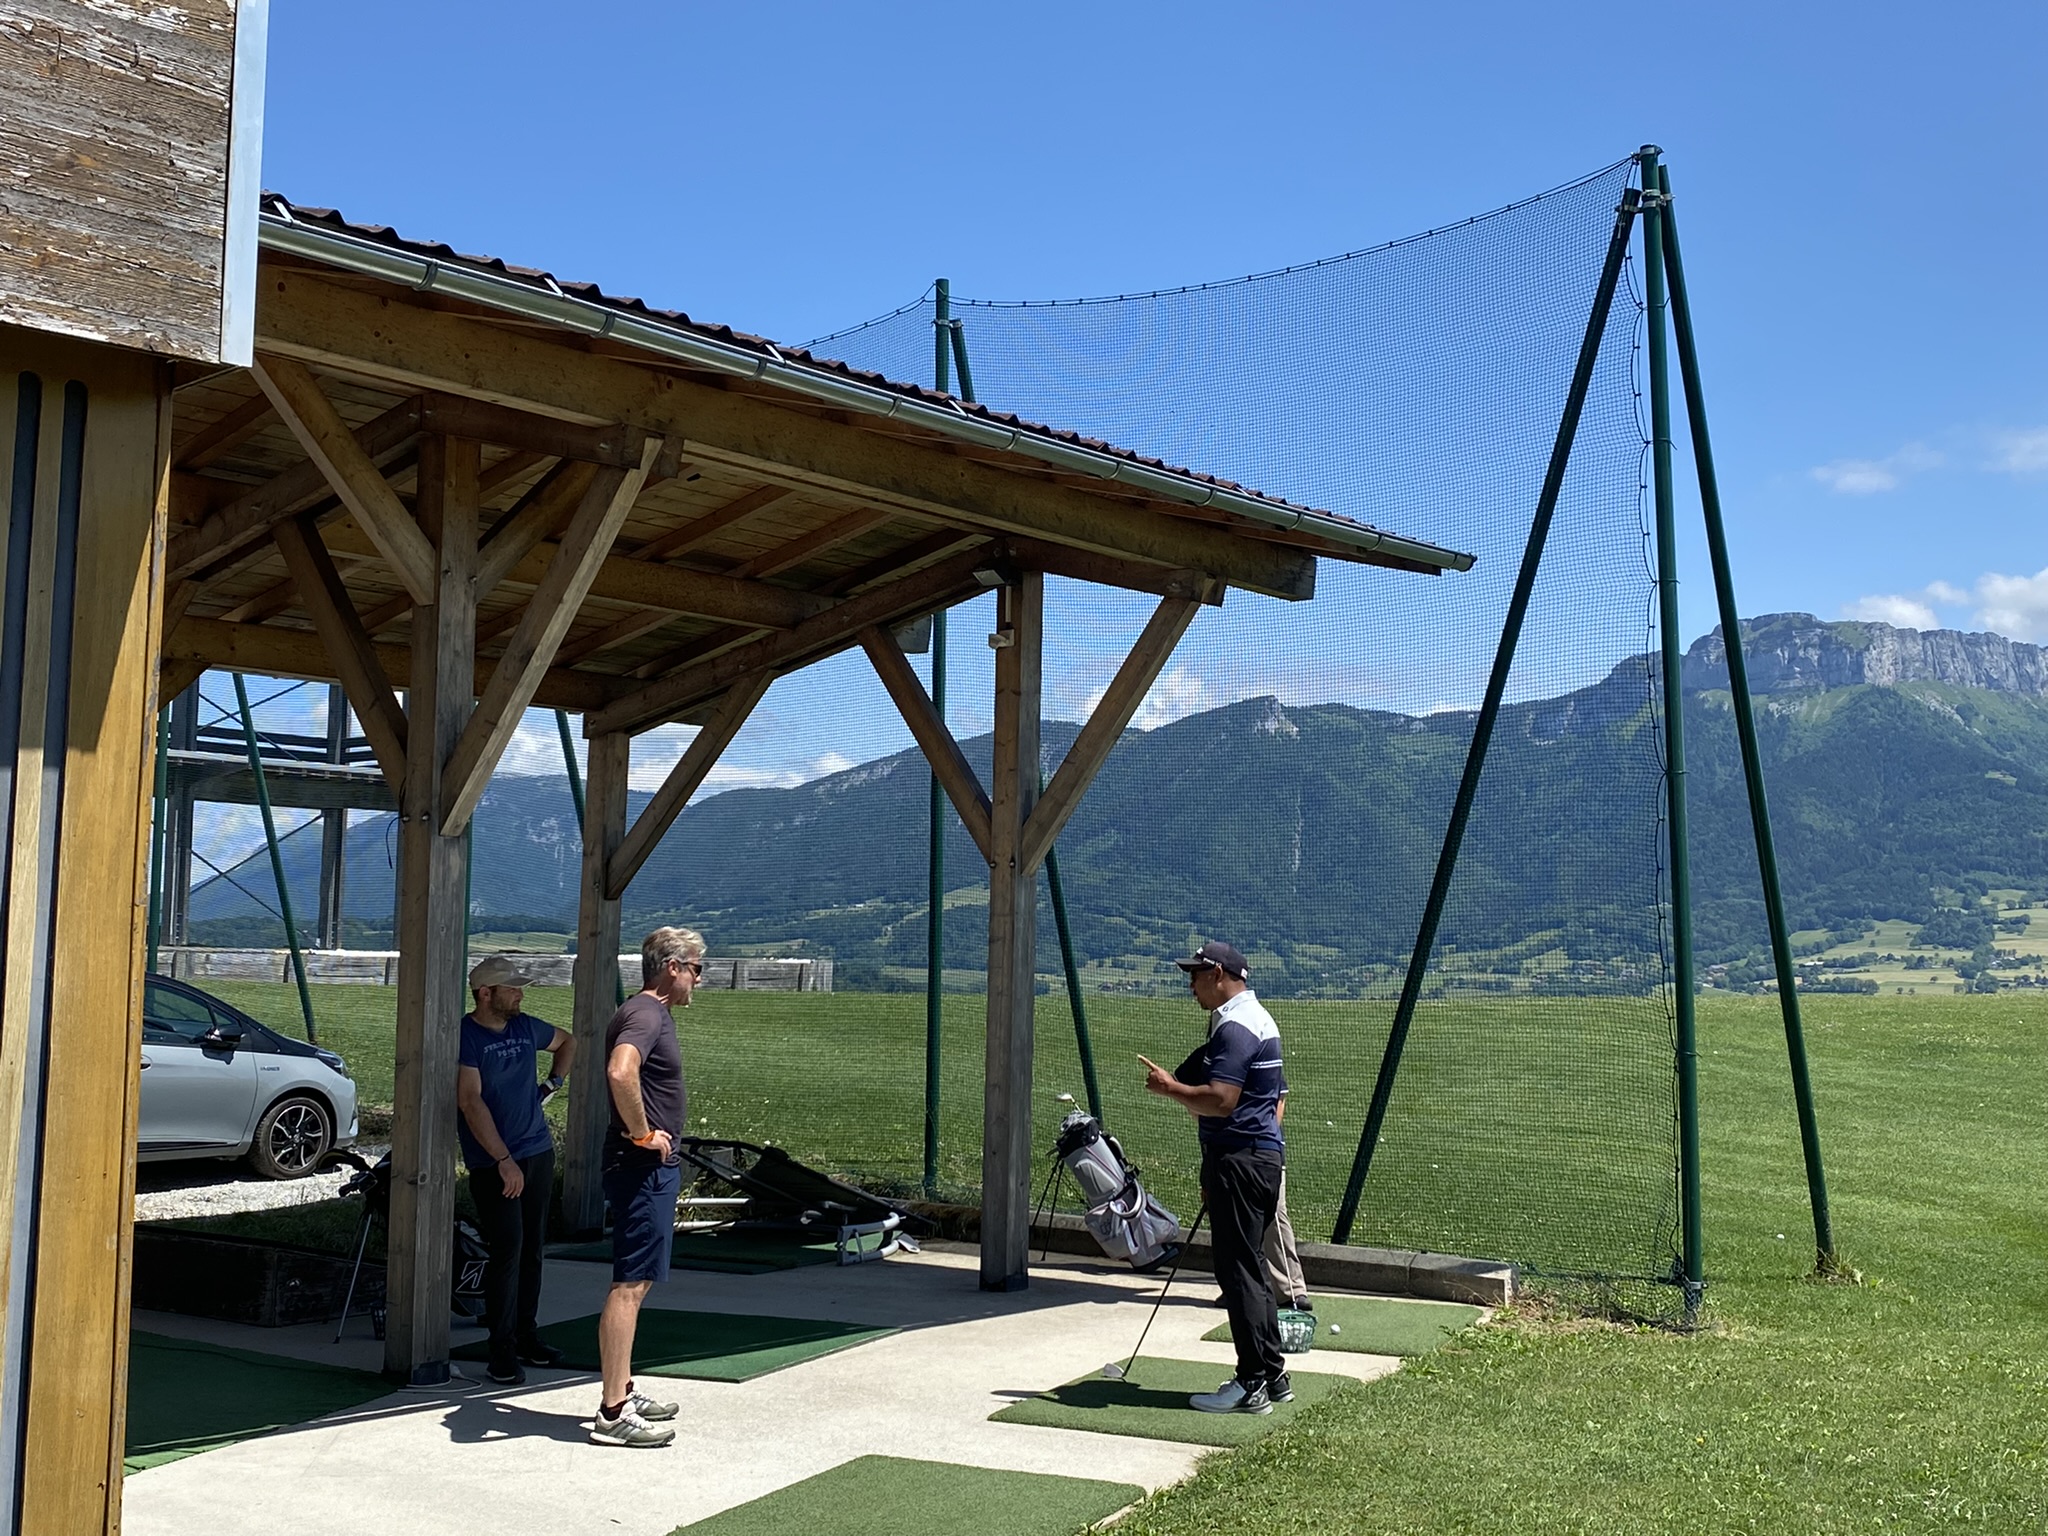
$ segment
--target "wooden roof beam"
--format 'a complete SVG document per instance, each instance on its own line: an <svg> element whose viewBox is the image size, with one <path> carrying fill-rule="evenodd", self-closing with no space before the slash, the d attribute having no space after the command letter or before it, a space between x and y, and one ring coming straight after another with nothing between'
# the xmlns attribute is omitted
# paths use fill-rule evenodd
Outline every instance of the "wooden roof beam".
<svg viewBox="0 0 2048 1536"><path fill-rule="evenodd" d="M988 564L987 552L977 548L836 604L784 634L771 635L654 681L592 714L585 724L586 736L642 728L680 716L750 674L787 671L853 645L864 628L894 624L958 600L983 587L975 572Z"/></svg>
<svg viewBox="0 0 2048 1536"><path fill-rule="evenodd" d="M1161 510L1161 502L1134 506L875 431L779 407L771 395L711 387L676 371L636 366L450 311L433 310L385 295L356 292L301 270L266 268L257 323L265 349L385 380L390 387L458 393L589 423L618 421L674 436L686 458L936 519L1024 535L1172 567L1203 569L1233 585L1290 599L1313 596L1316 556Z"/></svg>
<svg viewBox="0 0 2048 1536"><path fill-rule="evenodd" d="M311 518L303 516L277 525L274 536L317 633L325 644L343 688L390 786L396 791L404 784L409 736L407 716L380 665L371 641Z"/></svg>
<svg viewBox="0 0 2048 1536"><path fill-rule="evenodd" d="M991 801L892 633L873 626L860 631L859 639L877 673L985 861L991 856Z"/></svg>
<svg viewBox="0 0 2048 1536"><path fill-rule="evenodd" d="M314 631L186 617L165 637L163 657L166 676L177 665L187 663L274 676L340 683L337 667L324 639ZM621 692L618 683L595 675L556 668L547 672L532 699L533 705L587 713L606 707ZM411 647L378 642L371 647L386 681L396 688L410 687ZM478 696L488 684L492 663L484 662L475 667L474 690Z"/></svg>

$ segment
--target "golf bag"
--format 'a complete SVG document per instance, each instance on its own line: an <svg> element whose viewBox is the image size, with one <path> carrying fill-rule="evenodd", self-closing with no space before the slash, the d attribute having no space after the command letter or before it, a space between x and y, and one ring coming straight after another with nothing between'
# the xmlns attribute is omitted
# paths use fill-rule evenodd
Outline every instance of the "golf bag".
<svg viewBox="0 0 2048 1536"><path fill-rule="evenodd" d="M1135 1169L1127 1162L1116 1139L1106 1133L1093 1115L1077 1110L1063 1119L1054 1154L1074 1180L1084 1204L1084 1222L1108 1256L1128 1262L1140 1272L1157 1268L1176 1259L1185 1236L1177 1217L1146 1192Z"/></svg>

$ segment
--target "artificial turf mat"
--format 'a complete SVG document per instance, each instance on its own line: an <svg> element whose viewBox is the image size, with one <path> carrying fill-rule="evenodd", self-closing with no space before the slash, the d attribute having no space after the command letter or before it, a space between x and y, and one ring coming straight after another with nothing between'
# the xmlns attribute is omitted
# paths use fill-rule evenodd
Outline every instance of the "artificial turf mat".
<svg viewBox="0 0 2048 1536"><path fill-rule="evenodd" d="M1478 1321L1484 1315L1481 1307L1461 1304L1366 1297L1315 1297L1315 1310L1318 1323L1313 1350L1411 1356L1427 1353L1439 1347L1450 1335ZM1209 1341L1228 1341L1232 1338L1227 1322L1203 1335ZM1340 1325L1342 1332L1333 1336L1330 1332L1331 1323Z"/></svg>
<svg viewBox="0 0 2048 1536"><path fill-rule="evenodd" d="M135 1331L130 1342L125 1468L130 1474L390 1395L394 1387L376 1374Z"/></svg>
<svg viewBox="0 0 2048 1536"><path fill-rule="evenodd" d="M897 1328L837 1321L692 1311L647 1307L640 1311L633 1351L635 1373L731 1382L744 1381L895 1333ZM565 1351L564 1368L595 1371L600 1367L597 1338L597 1313L542 1326L540 1337ZM489 1341L479 1341L453 1351L457 1359L487 1360Z"/></svg>
<svg viewBox="0 0 2048 1536"><path fill-rule="evenodd" d="M757 1274L837 1262L836 1244L800 1244L768 1236L719 1232L678 1234L672 1245L672 1263L679 1268L701 1271L747 1274ZM546 1251L550 1258L611 1263L614 1254L609 1239L587 1242L550 1245Z"/></svg>
<svg viewBox="0 0 2048 1536"><path fill-rule="evenodd" d="M1140 1356L1126 1381L1110 1381L1094 1373L1004 1408L989 1416L996 1421L1086 1430L1186 1443L1232 1447L1260 1438L1290 1421L1302 1409L1325 1398L1347 1379L1319 1373L1290 1372L1295 1398L1264 1415L1200 1413L1188 1405L1190 1394L1213 1391L1229 1374L1229 1366Z"/></svg>
<svg viewBox="0 0 2048 1536"><path fill-rule="evenodd" d="M792 1532L828 1532L835 1536L1065 1536L1143 1498L1144 1490L1136 1485L867 1455L680 1529L673 1536L786 1536Z"/></svg>

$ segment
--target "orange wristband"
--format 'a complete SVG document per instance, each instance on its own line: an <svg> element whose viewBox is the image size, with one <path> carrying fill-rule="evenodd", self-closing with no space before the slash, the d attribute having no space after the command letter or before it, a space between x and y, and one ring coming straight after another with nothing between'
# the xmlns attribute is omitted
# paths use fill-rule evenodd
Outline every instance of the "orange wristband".
<svg viewBox="0 0 2048 1536"><path fill-rule="evenodd" d="M654 1144L656 1136L660 1134L658 1130L650 1129L649 1133L644 1137L635 1138L629 1137L630 1142L637 1147L646 1148L650 1147Z"/></svg>

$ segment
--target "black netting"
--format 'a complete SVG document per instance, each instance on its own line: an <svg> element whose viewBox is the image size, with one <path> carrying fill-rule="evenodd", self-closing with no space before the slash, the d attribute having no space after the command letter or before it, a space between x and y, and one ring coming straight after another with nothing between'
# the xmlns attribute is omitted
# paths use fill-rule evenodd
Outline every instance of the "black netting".
<svg viewBox="0 0 2048 1536"><path fill-rule="evenodd" d="M1191 1204L1191 1138L1134 1091L1132 1051L1159 1056L1200 1029L1168 960L1196 937L1230 937L1254 958L1254 981L1281 1021L1290 1069L1290 1209L1303 1235L1326 1236L1338 1206L1629 166L1626 161L1531 201L1414 239L1264 276L1097 301L1001 304L952 295L980 402L1477 554L1473 572L1433 579L1323 561L1315 602L1298 607L1233 593L1224 612L1204 614L1061 842L1064 882L1109 1114L1171 1197ZM1641 308L1625 290L1615 305L1424 995L1354 1236L1359 1241L1507 1257L1544 1271L1640 1283L1668 1278L1676 1248L1673 1034L1666 988L1658 691L1635 358ZM1147 611L1143 601L1054 581L1047 600L1047 771ZM933 378L934 293L915 305L813 344L813 351L906 380ZM1080 1082L1052 923L1041 914L1041 970L1056 987L1039 1023L1040 1136ZM985 952L982 906L963 901L949 927L949 964L972 970ZM946 1137L969 1178L977 1126L966 1116ZM950 861L962 892L981 877L963 840ZM979 1078L979 1046L967 1034L948 1065ZM979 676L957 695L986 710ZM986 623L954 618L976 646Z"/></svg>

